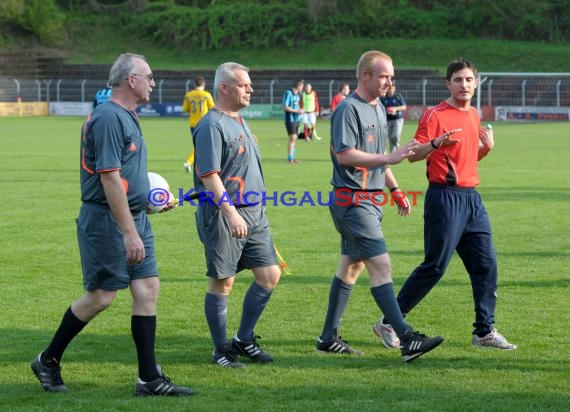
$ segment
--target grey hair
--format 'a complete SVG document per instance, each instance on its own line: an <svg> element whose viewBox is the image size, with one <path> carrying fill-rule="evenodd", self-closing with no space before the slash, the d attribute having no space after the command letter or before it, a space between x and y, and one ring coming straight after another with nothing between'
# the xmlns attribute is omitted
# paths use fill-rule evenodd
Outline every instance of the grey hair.
<svg viewBox="0 0 570 412"><path fill-rule="evenodd" d="M249 72L249 68L238 63L232 62L227 62L222 64L216 69L214 83L214 98L217 98L219 88L222 83L235 80L235 76L234 72L237 70L241 70Z"/></svg>
<svg viewBox="0 0 570 412"><path fill-rule="evenodd" d="M120 86L124 83L128 76L133 71L134 67L134 59L138 58L146 62L146 58L142 55L130 53L123 53L116 59L112 66L110 70L108 83L110 87L116 87Z"/></svg>

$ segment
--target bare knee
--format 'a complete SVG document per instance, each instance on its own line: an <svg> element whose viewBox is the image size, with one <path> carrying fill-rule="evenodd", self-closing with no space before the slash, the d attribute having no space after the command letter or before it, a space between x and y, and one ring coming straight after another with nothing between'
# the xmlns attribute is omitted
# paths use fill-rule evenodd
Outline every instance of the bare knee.
<svg viewBox="0 0 570 412"><path fill-rule="evenodd" d="M392 269L390 260L387 254L370 259L366 261L366 266L369 273L370 277L371 286L373 287L381 285L392 282L392 277L391 275Z"/></svg>
<svg viewBox="0 0 570 412"><path fill-rule="evenodd" d="M341 263L336 276L341 279L345 283L351 285L355 284L359 276L364 269L366 265L361 261L351 261L353 262L343 264Z"/></svg>
<svg viewBox="0 0 570 412"><path fill-rule="evenodd" d="M364 262L360 261L359 261L349 265L348 270L348 274L351 278L355 278L359 276L362 271L364 270L365 266Z"/></svg>
<svg viewBox="0 0 570 412"><path fill-rule="evenodd" d="M88 292L78 300L71 305L72 313L82 321L88 322L100 313L110 307L116 295L115 291L94 290Z"/></svg>
<svg viewBox="0 0 570 412"><path fill-rule="evenodd" d="M218 279L210 278L208 280L208 288L206 292L225 296L229 295L233 287L234 282L235 278L234 276L222 279Z"/></svg>
<svg viewBox="0 0 570 412"><path fill-rule="evenodd" d="M272 266L266 267L253 269L254 274L256 283L263 287L267 289L274 289L279 282L281 275L281 271L278 266Z"/></svg>
<svg viewBox="0 0 570 412"><path fill-rule="evenodd" d="M140 304L154 304L157 300L160 288L159 278L155 276L136 280L132 281L130 286L132 295L134 301Z"/></svg>

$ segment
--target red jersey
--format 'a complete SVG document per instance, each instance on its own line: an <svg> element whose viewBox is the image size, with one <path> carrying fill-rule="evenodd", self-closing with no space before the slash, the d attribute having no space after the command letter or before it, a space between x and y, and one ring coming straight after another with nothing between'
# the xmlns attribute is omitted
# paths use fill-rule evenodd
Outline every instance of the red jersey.
<svg viewBox="0 0 570 412"><path fill-rule="evenodd" d="M345 97L342 93L338 93L332 98L330 106L330 110L332 113L336 107Z"/></svg>
<svg viewBox="0 0 570 412"><path fill-rule="evenodd" d="M468 111L462 111L450 105L446 102L442 102L436 106L429 109L422 115L414 138L420 143L427 143L448 131L459 128L463 129L450 137L461 142L450 146L445 146L433 151L426 157L427 177L430 183L473 188L479 184L479 180L477 162L478 164L480 119L475 108L471 107Z"/></svg>

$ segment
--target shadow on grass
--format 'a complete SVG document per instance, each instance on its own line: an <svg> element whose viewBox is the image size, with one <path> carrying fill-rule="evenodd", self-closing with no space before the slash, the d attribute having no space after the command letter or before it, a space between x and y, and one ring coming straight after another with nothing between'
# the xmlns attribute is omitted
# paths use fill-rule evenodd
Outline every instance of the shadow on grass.
<svg viewBox="0 0 570 412"><path fill-rule="evenodd" d="M264 339L260 344L275 356L275 362L265 365L257 365L245 360L247 367L241 370L226 370L210 364L211 347L209 338L184 335L157 335L157 359L168 373L172 373L176 383L192 386L197 392L197 396L186 399L150 399L142 401L133 397L136 355L130 334L82 334L71 344L63 360L63 374L70 389L69 394L45 394L39 387L29 368L29 363L49 340L52 334L41 330L0 329L3 342L2 358L12 375L21 376L15 381L0 385L0 391L10 395L11 405L23 405L22 410L154 410L253 410L265 411L278 410L384 410L388 409L407 410L480 410L463 408L469 400L479 399L484 391L491 391L493 407L489 410L557 410L570 402L570 395L562 390L563 385L559 382L547 393L531 390L526 381L531 374L550 374L554 379L570 368L570 361L538 356L532 349L507 352L478 350L462 344L443 343L440 347L409 364L402 361L398 350L388 350L366 337L349 342L366 353L361 357L316 353L314 339ZM509 376L505 383L495 385L492 380ZM513 380L512 375L520 375L520 380ZM15 344L7 344L11 336ZM470 382L466 387L458 382Z"/></svg>
<svg viewBox="0 0 570 412"><path fill-rule="evenodd" d="M366 352L364 356L329 354L316 351L315 344L316 338L286 339L264 339L259 342L263 348L273 354L276 361L265 366L272 368L295 369L336 369L341 368L371 370L375 369L390 370L398 370L402 368L455 369L494 370L558 372L570 369L570 360L539 357L530 348L513 351L484 350L475 348L468 344L444 341L441 346L411 363L403 363L399 350L390 350L383 348L379 342L371 342L369 335L350 340L351 345ZM66 352L62 363L88 364L95 363L113 363L136 367L136 354L134 344L130 335L118 334L111 335L82 333L71 343ZM188 364L194 367L198 367L210 365L212 347L209 336L197 336L183 335L157 335L156 350L158 363L175 365ZM2 361L12 363L31 362L51 339L51 332L20 329L0 329L3 339ZM243 362L250 364L249 359Z"/></svg>

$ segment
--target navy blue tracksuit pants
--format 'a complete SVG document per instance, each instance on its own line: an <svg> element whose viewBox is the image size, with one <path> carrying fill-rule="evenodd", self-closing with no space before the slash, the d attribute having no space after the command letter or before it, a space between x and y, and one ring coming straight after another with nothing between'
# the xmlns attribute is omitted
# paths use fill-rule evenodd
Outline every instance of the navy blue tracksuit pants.
<svg viewBox="0 0 570 412"><path fill-rule="evenodd" d="M497 276L497 262L488 215L478 192L474 189L450 187L441 185L430 184L426 194L424 206L424 261L413 271L404 284L397 297L400 308L403 314L409 313L429 292L442 277L455 250L462 260L471 280L475 311L474 333L483 334L491 331L493 327L496 302Z"/></svg>

